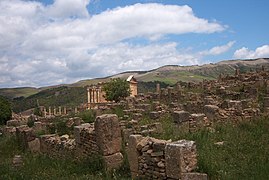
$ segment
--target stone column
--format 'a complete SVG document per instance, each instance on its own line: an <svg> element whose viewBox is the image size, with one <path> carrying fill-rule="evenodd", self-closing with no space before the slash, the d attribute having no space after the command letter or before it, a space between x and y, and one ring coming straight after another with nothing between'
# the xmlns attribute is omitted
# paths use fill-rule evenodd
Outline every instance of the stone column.
<svg viewBox="0 0 269 180"><path fill-rule="evenodd" d="M64 112L63 112L65 116L67 113L67 109L68 108L64 107Z"/></svg>
<svg viewBox="0 0 269 180"><path fill-rule="evenodd" d="M59 115L63 114L62 113L61 110L61 106L59 106Z"/></svg>
<svg viewBox="0 0 269 180"><path fill-rule="evenodd" d="M99 104L100 100L100 88L98 88L97 93L97 101Z"/></svg>
<svg viewBox="0 0 269 180"><path fill-rule="evenodd" d="M56 107L54 107L53 114L56 115L57 114L56 109Z"/></svg>
<svg viewBox="0 0 269 180"><path fill-rule="evenodd" d="M107 169L111 170L112 169L117 168L121 165L123 161L123 157L121 153L120 154L122 140L121 135L121 131L119 123L118 116L114 114L103 114L105 115L98 116L95 121L94 126L96 133L96 140L99 150L100 154L103 155L103 156Z"/></svg>
<svg viewBox="0 0 269 180"><path fill-rule="evenodd" d="M90 93L90 88L87 88L87 96L88 102L87 100L88 104L89 104L91 100Z"/></svg>
<svg viewBox="0 0 269 180"><path fill-rule="evenodd" d="M49 116L51 116L51 107L49 107Z"/></svg>
<svg viewBox="0 0 269 180"><path fill-rule="evenodd" d="M92 91L92 103L95 103L95 88L93 88Z"/></svg>
<svg viewBox="0 0 269 180"><path fill-rule="evenodd" d="M75 114L78 113L77 107L76 106L74 112L75 110Z"/></svg>

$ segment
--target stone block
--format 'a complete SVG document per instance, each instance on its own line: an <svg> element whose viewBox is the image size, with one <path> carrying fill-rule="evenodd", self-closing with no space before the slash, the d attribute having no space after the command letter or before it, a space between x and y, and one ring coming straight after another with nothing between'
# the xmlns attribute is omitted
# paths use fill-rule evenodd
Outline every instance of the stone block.
<svg viewBox="0 0 269 180"><path fill-rule="evenodd" d="M132 179L136 179L138 176L138 156L139 156L136 146L137 148L137 144L144 138L140 135L130 135L129 138L129 142L126 151L127 151L127 155L130 167L131 175L132 175Z"/></svg>
<svg viewBox="0 0 269 180"><path fill-rule="evenodd" d="M46 124L45 124L41 122L34 122L33 130L35 133L43 131L46 131Z"/></svg>
<svg viewBox="0 0 269 180"><path fill-rule="evenodd" d="M20 121L18 120L8 120L6 123L7 126L11 126L16 127L21 125Z"/></svg>
<svg viewBox="0 0 269 180"><path fill-rule="evenodd" d="M264 97L264 107L269 107L269 97Z"/></svg>
<svg viewBox="0 0 269 180"><path fill-rule="evenodd" d="M118 119L118 116L115 114L103 114L105 115L98 116L95 121L94 126L96 134L96 141L101 154L106 156L120 152L122 139L121 136L121 131Z"/></svg>
<svg viewBox="0 0 269 180"><path fill-rule="evenodd" d="M215 119L219 113L219 107L215 105L205 105L204 108L204 114L211 120Z"/></svg>
<svg viewBox="0 0 269 180"><path fill-rule="evenodd" d="M133 135L133 130L129 128L128 129L124 129L122 130L123 138L124 142L127 143L129 142L129 138L132 133Z"/></svg>
<svg viewBox="0 0 269 180"><path fill-rule="evenodd" d="M179 141L167 144L165 148L165 156L166 172L167 176L171 178L180 179L180 177L181 173L185 173L193 171L197 166L197 161L196 146L194 141L181 140Z"/></svg>
<svg viewBox="0 0 269 180"><path fill-rule="evenodd" d="M14 127L7 127L7 126L3 128L3 135L4 133L7 137L8 136L16 135L16 128Z"/></svg>
<svg viewBox="0 0 269 180"><path fill-rule="evenodd" d="M122 165L123 161L123 155L119 152L111 155L105 156L103 156L106 167L109 170L116 169L120 167Z"/></svg>
<svg viewBox="0 0 269 180"><path fill-rule="evenodd" d="M154 120L158 119L160 117L160 113L155 111L153 111L149 113L149 117Z"/></svg>
<svg viewBox="0 0 269 180"><path fill-rule="evenodd" d="M182 173L181 176L181 180L206 180L208 179L207 174L201 173Z"/></svg>
<svg viewBox="0 0 269 180"><path fill-rule="evenodd" d="M242 102L240 101L239 101L232 100L228 101L228 107L230 108L234 108L236 110L241 111L242 109Z"/></svg>
<svg viewBox="0 0 269 180"><path fill-rule="evenodd" d="M174 111L173 114L173 120L175 123L179 123L179 124L183 122L189 121L190 117L190 113L186 111Z"/></svg>
<svg viewBox="0 0 269 180"><path fill-rule="evenodd" d="M36 137L33 141L29 141L28 144L29 150L33 153L41 152L40 151L40 140L37 138Z"/></svg>
<svg viewBox="0 0 269 180"><path fill-rule="evenodd" d="M79 126L75 126L74 129L74 137L77 143L81 143L80 134L80 133L82 130L83 129L92 127L92 125L88 123L85 123Z"/></svg>

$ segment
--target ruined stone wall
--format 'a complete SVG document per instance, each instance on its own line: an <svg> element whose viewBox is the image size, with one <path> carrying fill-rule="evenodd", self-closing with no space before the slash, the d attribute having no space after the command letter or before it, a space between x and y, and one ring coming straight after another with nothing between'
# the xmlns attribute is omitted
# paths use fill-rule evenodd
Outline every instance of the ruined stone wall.
<svg viewBox="0 0 269 180"><path fill-rule="evenodd" d="M96 141L96 136L94 126L94 124L89 124L87 123L79 126L75 126L74 128L74 132L76 144L76 155L79 156L91 156L95 154L98 154L98 147Z"/></svg>
<svg viewBox="0 0 269 180"><path fill-rule="evenodd" d="M75 141L74 139L70 139L67 137L63 136L61 137L55 134L51 134L49 135L42 135L40 138L40 150L41 152L50 156L57 157L62 157L73 154L75 150Z"/></svg>
<svg viewBox="0 0 269 180"><path fill-rule="evenodd" d="M176 142L166 141L148 137L143 137L140 135L131 135L129 143L127 147L127 153L130 165L131 174L133 179L189 179L191 178L204 180L208 179L206 174L196 173L194 172L197 167L197 159L196 146L194 141L181 140Z"/></svg>

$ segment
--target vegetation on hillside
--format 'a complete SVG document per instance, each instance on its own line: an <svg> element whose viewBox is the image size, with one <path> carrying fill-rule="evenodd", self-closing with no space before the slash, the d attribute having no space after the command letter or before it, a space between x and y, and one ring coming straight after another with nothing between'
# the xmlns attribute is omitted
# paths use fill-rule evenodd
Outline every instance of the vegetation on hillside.
<svg viewBox="0 0 269 180"><path fill-rule="evenodd" d="M87 97L86 89L82 87L72 87L62 86L55 88L51 89L47 89L30 96L26 98L22 97L13 99L13 111L16 112L20 112L31 108L35 108L37 100L39 101L39 105L48 107L49 106L53 107L54 106L77 106L81 104L82 103L86 102Z"/></svg>
<svg viewBox="0 0 269 180"><path fill-rule="evenodd" d="M2 125L6 124L6 121L10 120L12 115L11 107L9 101L4 98L5 97L0 96L0 125Z"/></svg>

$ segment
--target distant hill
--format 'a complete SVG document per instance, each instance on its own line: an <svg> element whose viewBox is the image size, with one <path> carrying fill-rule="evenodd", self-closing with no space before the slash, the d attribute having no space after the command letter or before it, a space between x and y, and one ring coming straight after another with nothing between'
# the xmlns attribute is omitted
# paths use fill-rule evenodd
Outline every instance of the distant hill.
<svg viewBox="0 0 269 180"><path fill-rule="evenodd" d="M188 82L198 82L204 79L211 80L217 79L220 74L229 75L234 74L236 69L238 69L242 72L264 68L269 69L269 58L259 58L261 59L241 60L230 60L202 65L185 66L173 65L169 65L147 71L137 71L125 72L108 77L84 80L79 81L75 83L38 88L29 87L15 88L6 88L0 89L0 95L7 97L12 100L14 109L16 112L35 107L34 106L38 98L40 105L47 106L69 105L71 106L86 102L86 86L100 82L104 82L109 81L110 78L126 78L130 75L134 75L137 80L141 82L138 88L139 92L153 91L157 82L160 82L163 87L174 84L179 81Z"/></svg>
<svg viewBox="0 0 269 180"><path fill-rule="evenodd" d="M10 99L11 99L23 96L26 97L27 97L34 94L38 93L40 90L38 88L28 87L21 87L19 88L4 88L0 89L0 95L4 96Z"/></svg>
<svg viewBox="0 0 269 180"><path fill-rule="evenodd" d="M173 65L169 65L165 66L155 69L147 71L135 71L125 72L104 78L80 81L70 85L73 86L84 86L96 83L100 81L107 81L111 78L126 78L130 75L134 75L137 80L145 82L155 81L159 81L167 83L172 85L179 81L192 82L198 82L204 79L213 80L218 78L219 74L225 74L230 75L234 73L237 68L242 72L253 70L257 68L261 68L263 66L268 69L269 67L269 58L259 58L261 59L241 60L230 60L222 61L217 63L213 63L202 65L185 66Z"/></svg>

